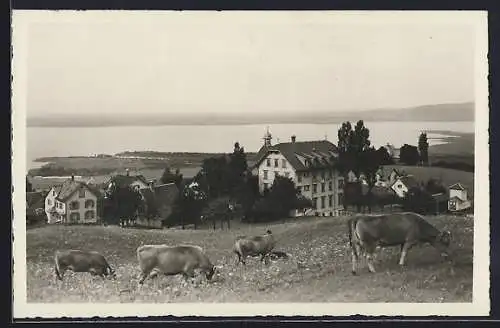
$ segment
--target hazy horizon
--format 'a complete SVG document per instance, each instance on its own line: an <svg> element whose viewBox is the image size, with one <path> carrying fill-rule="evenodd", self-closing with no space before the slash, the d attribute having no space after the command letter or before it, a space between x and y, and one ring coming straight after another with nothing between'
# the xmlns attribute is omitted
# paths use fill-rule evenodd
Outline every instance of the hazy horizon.
<svg viewBox="0 0 500 328"><path fill-rule="evenodd" d="M474 69L475 29L467 20L451 19L424 13L398 13L396 17L374 13L352 14L324 12L128 12L62 12L49 12L29 25L27 36L27 116L31 117L64 114L153 114L212 113L220 115L244 113L325 113L404 108L436 104L474 102ZM452 12L449 17L459 17Z"/></svg>

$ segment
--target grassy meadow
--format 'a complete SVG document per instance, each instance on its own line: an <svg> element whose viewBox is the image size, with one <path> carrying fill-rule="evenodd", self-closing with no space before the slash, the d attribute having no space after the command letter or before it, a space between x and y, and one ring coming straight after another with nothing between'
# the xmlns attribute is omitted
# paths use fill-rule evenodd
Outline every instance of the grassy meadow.
<svg viewBox="0 0 500 328"><path fill-rule="evenodd" d="M472 302L473 220L463 217L443 216L426 218L437 227L449 229L453 233L452 261L444 261L436 250L429 246L417 246L409 252L406 267L400 268L397 263L399 258L399 247L380 250L375 263L378 273L370 274L363 260L357 276L351 275L351 262L346 225L347 217L310 218L296 219L283 223L264 225L239 225L230 230L161 230L157 231L121 228L112 226L45 226L27 230L27 302L202 302ZM181 276L170 277L160 276L153 280L147 280L141 288L137 288L139 270L135 250L141 244L170 244L187 243L201 245L215 264L220 267L218 273L210 283L200 276L195 279L195 283L186 283ZM71 248L101 251L116 270L118 277L115 281L91 276L87 273L77 273L67 272L62 282L55 279L53 254L56 249L67 249ZM246 267L236 265L236 257L231 251L234 237L244 234L261 234L271 228L277 239L276 249L285 251L292 256L287 260L280 259L266 265L255 259L248 259Z"/></svg>

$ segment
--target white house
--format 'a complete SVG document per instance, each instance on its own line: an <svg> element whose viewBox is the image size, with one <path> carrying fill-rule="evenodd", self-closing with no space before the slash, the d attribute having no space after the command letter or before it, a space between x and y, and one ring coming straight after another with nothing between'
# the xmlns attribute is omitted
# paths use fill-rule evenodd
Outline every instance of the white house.
<svg viewBox="0 0 500 328"><path fill-rule="evenodd" d="M448 209L451 211L460 211L471 207L471 203L468 198L467 189L463 185L459 183L455 183L449 187L449 194Z"/></svg>
<svg viewBox="0 0 500 328"><path fill-rule="evenodd" d="M408 175L404 176L396 177L394 182L391 185L391 189L395 192L398 197L403 198L404 198L405 195L411 188L419 186L418 182L411 175Z"/></svg>
<svg viewBox="0 0 500 328"><path fill-rule="evenodd" d="M255 167L258 176L260 192L271 187L275 177L279 175L290 178L299 189L302 195L312 201L313 209L308 213L294 211L293 216L307 215L330 216L336 215L337 211L342 209L343 179L334 167L338 157L338 152L335 145L326 140L318 141L297 142L295 136L291 136L291 142L271 145L271 135L267 133L264 146L259 150Z"/></svg>
<svg viewBox="0 0 500 328"><path fill-rule="evenodd" d="M95 223L99 220L97 208L98 192L88 186L87 184L77 181L73 177L67 180L61 185L52 187L45 199L45 212L47 215L48 223Z"/></svg>

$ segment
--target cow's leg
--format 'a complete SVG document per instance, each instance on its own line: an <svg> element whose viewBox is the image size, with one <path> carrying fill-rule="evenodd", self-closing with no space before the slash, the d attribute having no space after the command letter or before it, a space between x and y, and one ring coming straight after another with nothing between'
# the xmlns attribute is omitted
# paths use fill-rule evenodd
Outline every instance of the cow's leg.
<svg viewBox="0 0 500 328"><path fill-rule="evenodd" d="M375 245L365 245L366 259L367 261L368 268L370 272L375 273L376 271L373 264L376 247Z"/></svg>
<svg viewBox="0 0 500 328"><path fill-rule="evenodd" d="M140 276L138 284L141 285L142 285L151 272L151 270L143 269L140 275Z"/></svg>
<svg viewBox="0 0 500 328"><path fill-rule="evenodd" d="M412 246L412 244L407 242L406 243L402 245L401 250L401 256L399 261L399 265L402 266L406 265L405 264L405 260L406 260L407 253Z"/></svg>

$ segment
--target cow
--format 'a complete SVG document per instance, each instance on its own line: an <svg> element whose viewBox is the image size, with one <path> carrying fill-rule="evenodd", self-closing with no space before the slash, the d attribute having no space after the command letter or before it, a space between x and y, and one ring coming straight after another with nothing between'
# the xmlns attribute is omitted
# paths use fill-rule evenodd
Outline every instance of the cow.
<svg viewBox="0 0 500 328"><path fill-rule="evenodd" d="M94 251L71 250L59 251L59 250L55 252L55 273L58 280L63 280L64 273L68 270L75 272L88 272L95 276L105 277L106 275L116 280L116 275L115 271L108 263L104 256L98 252Z"/></svg>
<svg viewBox="0 0 500 328"><path fill-rule="evenodd" d="M238 257L237 264L242 263L246 266L246 260L245 262L247 256L260 256L261 263L265 258L267 264L267 259L270 254L275 246L276 242L272 233L270 230L267 230L265 235L249 237L245 236L241 236L237 237L233 247L233 251Z"/></svg>
<svg viewBox="0 0 500 328"><path fill-rule="evenodd" d="M397 246L401 246L401 255L399 261L399 266L404 266L408 250L415 245L429 243L435 247L441 254L444 258L448 256L448 249L452 237L450 231L440 231L425 220L421 215L411 212L398 213L371 215L359 215L348 220L348 229L349 239L352 255L352 274L356 275L358 257L363 253L365 254L368 266L370 272L374 273L373 257L376 249L384 247Z"/></svg>
<svg viewBox="0 0 500 328"><path fill-rule="evenodd" d="M141 276L139 281L139 285L143 285L144 281L154 269L158 273L162 273L168 276L182 274L186 280L194 277L194 271L198 269L205 273L207 280L211 280L215 272L216 268L212 263L201 247L193 245L180 245L176 246L160 245L144 245L137 248L137 256L141 272Z"/></svg>

